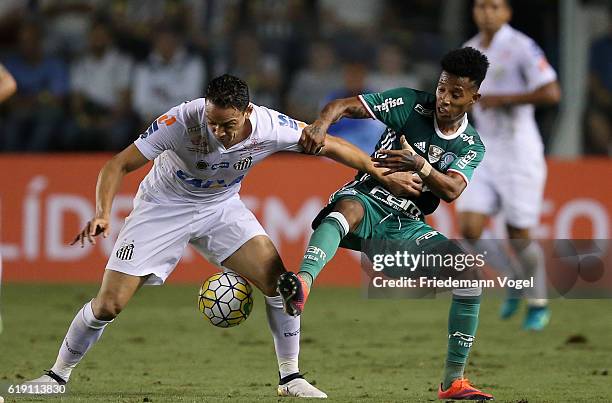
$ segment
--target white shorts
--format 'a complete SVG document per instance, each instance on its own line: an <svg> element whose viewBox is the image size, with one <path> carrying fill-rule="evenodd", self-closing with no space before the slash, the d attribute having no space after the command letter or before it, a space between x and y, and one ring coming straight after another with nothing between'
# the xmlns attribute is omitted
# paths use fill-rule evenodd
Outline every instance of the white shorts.
<svg viewBox="0 0 612 403"><path fill-rule="evenodd" d="M457 212L472 212L492 216L502 212L505 222L513 227L521 229L529 229L539 224L546 178L546 166L544 160L538 160L526 167L498 166L487 164L486 157L482 165L475 170L472 179L457 201L456 208Z"/></svg>
<svg viewBox="0 0 612 403"><path fill-rule="evenodd" d="M268 235L253 214L237 195L227 200L213 205L199 204L158 204L138 199L134 200L134 209L126 219L115 244L106 268L112 270L135 276L144 276L151 275L145 284L154 285L162 284L171 273L183 255L185 247L189 243L211 263L219 265L250 239L258 235Z"/></svg>

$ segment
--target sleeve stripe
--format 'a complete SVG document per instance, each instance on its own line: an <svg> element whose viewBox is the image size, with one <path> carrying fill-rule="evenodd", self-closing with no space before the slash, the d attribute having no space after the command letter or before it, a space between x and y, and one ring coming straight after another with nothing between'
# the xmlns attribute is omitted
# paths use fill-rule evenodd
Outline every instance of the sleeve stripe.
<svg viewBox="0 0 612 403"><path fill-rule="evenodd" d="M371 117L373 119L378 120L370 108L365 100L364 100L362 95L358 95L358 98L367 111Z"/></svg>
<svg viewBox="0 0 612 403"><path fill-rule="evenodd" d="M462 177L466 184L466 187L469 183L469 181L467 177L463 172L453 169L448 169L447 172L453 172L458 173Z"/></svg>

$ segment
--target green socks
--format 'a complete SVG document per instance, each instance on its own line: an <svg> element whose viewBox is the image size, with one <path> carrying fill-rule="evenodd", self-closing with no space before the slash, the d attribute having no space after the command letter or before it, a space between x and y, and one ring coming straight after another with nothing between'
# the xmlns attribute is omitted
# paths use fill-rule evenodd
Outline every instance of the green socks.
<svg viewBox="0 0 612 403"><path fill-rule="evenodd" d="M326 263L332 259L338 249L341 239L345 236L348 231L348 225L343 226L342 219L346 224L346 219L337 212L330 213L330 215L323 219L321 223L313 233L311 237L305 254L298 273L310 287ZM337 215L339 219L335 217Z"/></svg>
<svg viewBox="0 0 612 403"><path fill-rule="evenodd" d="M469 352L474 340L477 327L480 304L480 297L460 297L453 295L448 322L448 348L443 383L443 389L446 390L452 383L455 379L462 378Z"/></svg>

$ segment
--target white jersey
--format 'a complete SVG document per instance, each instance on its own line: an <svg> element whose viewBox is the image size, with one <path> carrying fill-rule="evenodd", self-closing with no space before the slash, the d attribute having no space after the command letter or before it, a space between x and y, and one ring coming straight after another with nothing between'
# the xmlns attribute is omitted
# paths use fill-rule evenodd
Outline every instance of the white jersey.
<svg viewBox="0 0 612 403"><path fill-rule="evenodd" d="M227 200L238 193L242 182L251 168L257 163L272 154L281 151L291 151L300 152L301 148L298 143L304 124L271 109L251 104L253 111L249 117L252 127L251 135L243 141L227 149L218 141L207 126L205 112L205 98L200 98L174 107L155 121L134 143L146 158L154 161L153 167L141 183L136 197L149 202L198 203L216 203Z"/></svg>
<svg viewBox="0 0 612 403"><path fill-rule="evenodd" d="M484 53L490 61L490 68L480 88L481 95L507 95L530 92L557 79L555 71L549 64L541 48L529 37L506 24L495 34L489 48L483 48L481 34L477 35L464 44L473 47ZM507 107L483 109L476 103L473 112L475 126L487 148L487 155L489 160L493 157L502 164L510 163L514 165L526 163L531 159L543 159L543 146L534 115L534 106L529 104L516 105Z"/></svg>

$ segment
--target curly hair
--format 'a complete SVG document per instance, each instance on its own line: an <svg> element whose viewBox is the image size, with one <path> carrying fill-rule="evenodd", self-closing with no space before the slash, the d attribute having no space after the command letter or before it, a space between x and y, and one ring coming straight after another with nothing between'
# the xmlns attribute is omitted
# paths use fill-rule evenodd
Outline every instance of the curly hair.
<svg viewBox="0 0 612 403"><path fill-rule="evenodd" d="M222 108L234 107L240 111L245 111L249 104L249 91L248 86L245 81L237 77L227 74L215 78L208 84L205 96L207 100Z"/></svg>
<svg viewBox="0 0 612 403"><path fill-rule="evenodd" d="M441 68L448 73L461 77L467 77L479 87L484 79L486 75L489 65L488 58L478 50L471 47L463 47L465 48L456 49L451 51L444 56L441 61Z"/></svg>

